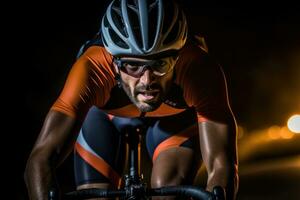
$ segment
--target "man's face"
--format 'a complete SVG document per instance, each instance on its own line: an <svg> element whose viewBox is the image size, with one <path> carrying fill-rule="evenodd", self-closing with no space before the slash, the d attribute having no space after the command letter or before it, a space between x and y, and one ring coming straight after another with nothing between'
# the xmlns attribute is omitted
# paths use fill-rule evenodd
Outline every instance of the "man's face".
<svg viewBox="0 0 300 200"><path fill-rule="evenodd" d="M163 101L172 83L173 71L174 66L178 58L169 57L157 60L151 60L140 58L127 57L123 57L118 60L121 61L118 65L120 70L117 69L120 73L122 87L131 100L137 107L140 111L145 112L149 112L153 111L159 107ZM117 68L117 63L113 65Z"/></svg>

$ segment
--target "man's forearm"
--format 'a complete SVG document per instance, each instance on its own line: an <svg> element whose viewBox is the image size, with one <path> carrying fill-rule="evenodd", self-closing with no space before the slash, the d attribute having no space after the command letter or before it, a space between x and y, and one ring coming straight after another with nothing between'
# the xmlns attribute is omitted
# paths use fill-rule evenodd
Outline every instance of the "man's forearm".
<svg viewBox="0 0 300 200"><path fill-rule="evenodd" d="M239 179L238 175L237 166L233 166L229 169L230 168L222 168L214 169L213 171L209 172L208 171L207 190L212 191L215 186L220 186L224 188L226 193L226 200L232 200L236 199L237 191L238 191Z"/></svg>
<svg viewBox="0 0 300 200"><path fill-rule="evenodd" d="M52 170L49 163L50 162L45 159L29 159L27 163L26 169L25 172L25 180L28 191L28 193L30 200L48 200L48 193L49 189L53 186L53 177Z"/></svg>
<svg viewBox="0 0 300 200"><path fill-rule="evenodd" d="M25 180L28 188L28 192L31 200L47 200L49 190L56 186L57 181L55 179L55 170L59 163L61 163L73 149L74 144L76 140L77 134L82 122L63 113L54 110L50 110L45 120L42 128L38 138L27 162L25 173Z"/></svg>

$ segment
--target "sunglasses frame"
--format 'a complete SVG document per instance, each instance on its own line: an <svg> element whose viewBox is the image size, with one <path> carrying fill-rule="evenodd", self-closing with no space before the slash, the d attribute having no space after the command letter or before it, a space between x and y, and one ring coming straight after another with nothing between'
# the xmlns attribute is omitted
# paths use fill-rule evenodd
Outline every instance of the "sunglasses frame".
<svg viewBox="0 0 300 200"><path fill-rule="evenodd" d="M164 62L166 62L161 60L163 59L151 60L147 62L144 62L148 64L145 64L139 66L139 68L140 68L136 74L132 73L128 73L128 69L127 71L125 66L124 68L124 63L127 61L123 61L122 58L118 57L113 57L113 61L117 66L120 70L127 74L136 78L138 78L142 76L147 69L151 69L154 75L161 77L165 75L171 71L174 68L175 64L171 67L169 67L167 71L162 73L155 70L153 66L152 65L160 61ZM176 64L178 59L178 55L174 56L172 56L172 59L174 59ZM140 61L135 61L138 62ZM143 62L142 60L141 63ZM134 60L133 62L135 62ZM147 63L151 63L149 64Z"/></svg>

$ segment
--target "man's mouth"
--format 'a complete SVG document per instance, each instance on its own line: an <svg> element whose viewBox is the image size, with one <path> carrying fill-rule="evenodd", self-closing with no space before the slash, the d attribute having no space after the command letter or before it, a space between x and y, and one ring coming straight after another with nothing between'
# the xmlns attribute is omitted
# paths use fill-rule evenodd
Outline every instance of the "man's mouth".
<svg viewBox="0 0 300 200"><path fill-rule="evenodd" d="M158 95L159 94L159 90L146 90L144 91L139 91L137 95L137 99L140 101L145 101L143 102L151 101L155 100L155 99Z"/></svg>

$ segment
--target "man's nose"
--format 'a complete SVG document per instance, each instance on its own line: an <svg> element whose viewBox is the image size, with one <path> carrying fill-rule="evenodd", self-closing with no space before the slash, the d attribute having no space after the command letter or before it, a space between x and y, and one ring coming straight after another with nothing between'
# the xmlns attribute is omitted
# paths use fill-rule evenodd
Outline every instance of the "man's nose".
<svg viewBox="0 0 300 200"><path fill-rule="evenodd" d="M154 79L154 75L152 71L153 70L146 69L143 74L140 78L140 82L144 84L145 85L147 85L151 83Z"/></svg>

